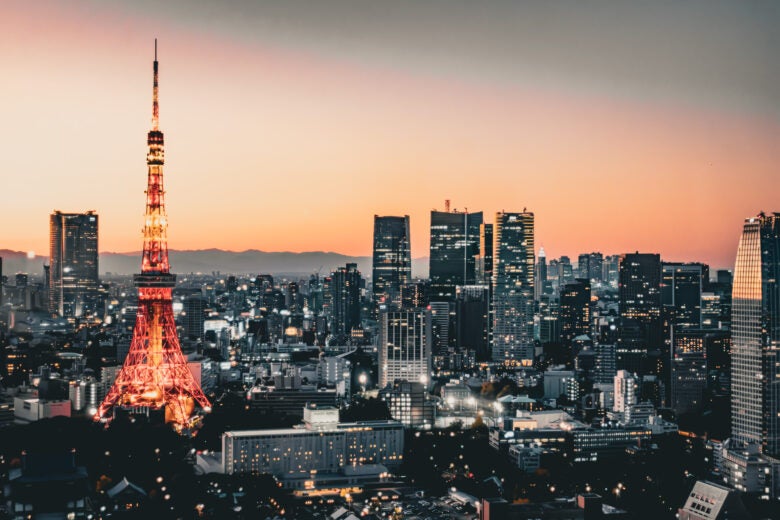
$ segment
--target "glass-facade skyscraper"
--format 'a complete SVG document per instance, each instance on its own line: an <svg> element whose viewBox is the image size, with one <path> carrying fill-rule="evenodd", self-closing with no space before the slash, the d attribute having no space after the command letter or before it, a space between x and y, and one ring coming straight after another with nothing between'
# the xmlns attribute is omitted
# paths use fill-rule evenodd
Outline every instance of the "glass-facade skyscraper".
<svg viewBox="0 0 780 520"><path fill-rule="evenodd" d="M739 244L735 267L732 304L732 439L741 444L758 444L761 452L775 457L780 456L780 212L770 216L763 215L746 220Z"/></svg>
<svg viewBox="0 0 780 520"><path fill-rule="evenodd" d="M372 280L374 301L378 305L391 303L400 307L401 299L401 287L411 281L410 221L408 216L374 216L373 263Z"/></svg>
<svg viewBox="0 0 780 520"><path fill-rule="evenodd" d="M766 499L780 496L780 212L769 216L763 214L745 221L737 252L732 294L731 397L731 437L724 445L721 467L725 480L732 488L750 493L758 493Z"/></svg>
<svg viewBox="0 0 780 520"><path fill-rule="evenodd" d="M483 212L472 213L431 211L430 259L430 277L431 281L430 296L430 301L455 301L455 287L459 285L474 285L476 281L476 258L480 253L480 226L483 222Z"/></svg>
<svg viewBox="0 0 780 520"><path fill-rule="evenodd" d="M621 318L617 349L617 370L624 369L641 375L652 373L657 364L647 356L651 351L659 355L664 342L661 317L661 262L659 254L646 254L638 253L626 254L621 257L619 269L619 306Z"/></svg>
<svg viewBox="0 0 780 520"><path fill-rule="evenodd" d="M512 361L525 365L532 365L534 357L534 276L535 272L534 223L534 215L530 212L515 213L497 212L494 228L494 244L493 309L494 317L492 355L494 361Z"/></svg>
<svg viewBox="0 0 780 520"><path fill-rule="evenodd" d="M493 273L493 224L487 223L482 223L480 227L479 252L476 269L477 273L477 282L482 285L490 285Z"/></svg>
<svg viewBox="0 0 780 520"><path fill-rule="evenodd" d="M697 263L663 263L662 268L661 301L670 322L677 329L682 327L697 328L701 326L701 305L702 291L709 277L709 269L705 264Z"/></svg>
<svg viewBox="0 0 780 520"><path fill-rule="evenodd" d="M49 294L48 312L69 318L80 317L94 310L94 300L96 296L99 282L98 271L98 215L91 211L84 213L63 213L56 210L50 217L50 247Z"/></svg>
<svg viewBox="0 0 780 520"><path fill-rule="evenodd" d="M590 280L579 278L575 282L567 284L561 289L559 303L559 319L561 327L561 340L565 346L571 346L575 337L590 334L591 305L591 287Z"/></svg>
<svg viewBox="0 0 780 520"><path fill-rule="evenodd" d="M331 311L331 334L344 341L351 337L353 330L360 329L361 325L361 292L362 276L355 263L347 263L345 267L341 267L331 273L330 291Z"/></svg>

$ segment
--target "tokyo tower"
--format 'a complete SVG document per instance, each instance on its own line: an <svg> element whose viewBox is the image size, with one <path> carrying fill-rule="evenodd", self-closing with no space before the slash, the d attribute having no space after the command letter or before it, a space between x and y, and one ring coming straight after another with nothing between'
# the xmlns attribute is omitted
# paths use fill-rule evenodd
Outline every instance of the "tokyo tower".
<svg viewBox="0 0 780 520"><path fill-rule="evenodd" d="M175 285L175 275L170 273L167 243L167 221L164 201L163 176L164 152L164 139L159 127L157 43L155 39L152 127L148 134L148 184L146 192L145 222L143 229L144 242L141 273L133 276L138 292L138 311L128 355L113 385L97 411L96 420L110 420L116 407L138 412L153 410L164 410L165 420L180 429L190 426L196 404L205 411L210 411L210 404L188 367L178 339L172 304L172 289Z"/></svg>

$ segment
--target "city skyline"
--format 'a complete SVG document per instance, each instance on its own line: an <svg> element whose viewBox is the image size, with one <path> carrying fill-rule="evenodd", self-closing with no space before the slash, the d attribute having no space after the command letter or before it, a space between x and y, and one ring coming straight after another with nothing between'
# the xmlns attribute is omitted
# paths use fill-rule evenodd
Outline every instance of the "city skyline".
<svg viewBox="0 0 780 520"><path fill-rule="evenodd" d="M95 211L101 215L101 250L139 251L142 239L137 224L143 208L129 193L137 194L146 127L148 53L155 35L168 67L163 124L173 136L169 149L173 249L333 251L351 255L370 255L372 215L410 215L412 257L427 256L429 211L450 199L454 208L485 212L530 210L536 214L537 245L544 246L550 258L595 250L608 254L636 251L660 252L665 261L705 261L715 267L733 267L741 220L768 210L780 181L776 175L778 122L772 50L777 47L777 11L755 2L740 6L723 3L695 20L700 4L664 10L629 6L608 10L598 1L565 13L558 8L490 2L474 23L475 8L399 5L397 11L350 10L348 3L337 2L326 12L293 2L273 7L237 3L217 17L201 3L186 11L176 2L147 15L143 3L80 4L7 4L8 29L0 40L17 79L0 87L10 103L2 138L12 150L7 169L26 173L4 178L7 193L36 193L22 205L13 197L0 210L5 222L1 248L46 252L46 216L52 211ZM501 20L504 14L527 14L516 28ZM463 45L447 29L479 44ZM398 180L390 186L381 181L390 175ZM662 34L654 24L669 22ZM376 185L388 191L376 198ZM708 225L679 225L704 220ZM389 29L374 31L385 20Z"/></svg>
<svg viewBox="0 0 780 520"><path fill-rule="evenodd" d="M302 0L108 0L8 0L0 17L0 48L12 80L0 84L0 98L8 100L0 132L7 149L0 219L0 518L229 518L490 520L567 518L670 519L780 518L780 212L774 211L780 179L779 3L766 0L691 0L681 3L582 1Z"/></svg>

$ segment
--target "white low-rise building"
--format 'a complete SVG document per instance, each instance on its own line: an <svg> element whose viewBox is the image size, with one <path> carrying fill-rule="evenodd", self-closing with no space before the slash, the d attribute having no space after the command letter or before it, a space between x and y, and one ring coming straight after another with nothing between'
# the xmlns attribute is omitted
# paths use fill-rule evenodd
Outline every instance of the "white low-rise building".
<svg viewBox="0 0 780 520"><path fill-rule="evenodd" d="M304 411L304 426L295 428L264 430L230 431L224 433L222 439L224 474L251 474L270 473L283 481L288 487L299 488L310 487L315 479L320 479L329 474L346 474L350 468L365 466L396 468L403 460L404 438L403 425L397 421L370 421L350 423L338 423L338 409L330 407L319 407L307 406Z"/></svg>

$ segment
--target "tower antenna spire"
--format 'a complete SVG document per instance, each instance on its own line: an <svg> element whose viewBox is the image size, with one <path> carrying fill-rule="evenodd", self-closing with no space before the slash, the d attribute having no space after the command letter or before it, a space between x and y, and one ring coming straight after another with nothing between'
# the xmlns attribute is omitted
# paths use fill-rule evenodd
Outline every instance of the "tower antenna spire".
<svg viewBox="0 0 780 520"><path fill-rule="evenodd" d="M157 49L157 40L155 37L155 57L153 65L153 69L154 73L153 78L153 109L152 126L152 130L159 130L159 115L158 92L158 72Z"/></svg>

